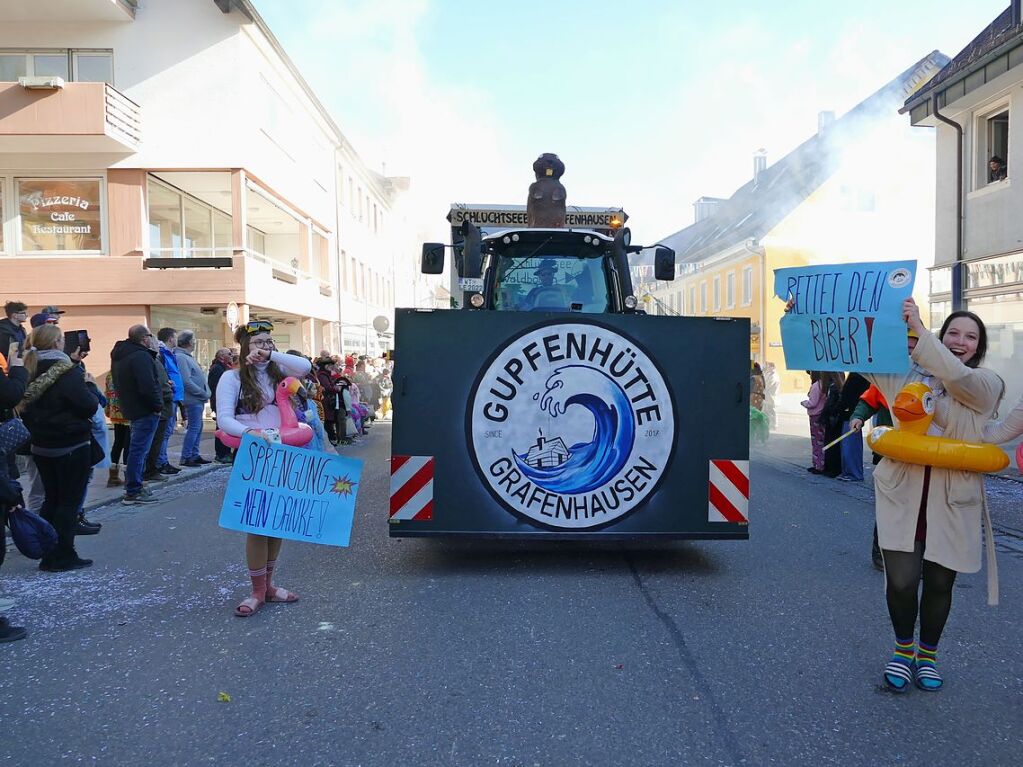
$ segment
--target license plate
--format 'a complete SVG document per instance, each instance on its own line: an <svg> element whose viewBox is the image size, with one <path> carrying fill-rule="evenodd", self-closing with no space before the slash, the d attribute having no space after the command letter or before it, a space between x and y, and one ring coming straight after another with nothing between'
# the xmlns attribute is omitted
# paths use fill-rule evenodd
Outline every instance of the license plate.
<svg viewBox="0 0 1023 767"><path fill-rule="evenodd" d="M484 288L484 280L481 278L459 278L459 287L464 292L469 292L482 293Z"/></svg>

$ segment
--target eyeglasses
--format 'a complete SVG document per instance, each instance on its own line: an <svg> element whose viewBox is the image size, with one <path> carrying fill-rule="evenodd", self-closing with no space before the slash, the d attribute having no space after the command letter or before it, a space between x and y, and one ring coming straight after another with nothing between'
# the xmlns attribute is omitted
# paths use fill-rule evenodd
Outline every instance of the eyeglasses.
<svg viewBox="0 0 1023 767"><path fill-rule="evenodd" d="M272 339L256 339L254 340L250 340L250 346L254 346L258 348L265 348L274 349L274 343Z"/></svg>
<svg viewBox="0 0 1023 767"><path fill-rule="evenodd" d="M257 320L246 323L245 329L249 335L261 332L273 332L274 326L272 322L265 320Z"/></svg>

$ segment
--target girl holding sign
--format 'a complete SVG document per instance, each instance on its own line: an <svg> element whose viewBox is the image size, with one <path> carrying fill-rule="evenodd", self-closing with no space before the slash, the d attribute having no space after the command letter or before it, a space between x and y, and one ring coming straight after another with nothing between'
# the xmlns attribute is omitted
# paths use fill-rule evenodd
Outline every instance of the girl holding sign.
<svg viewBox="0 0 1023 767"><path fill-rule="evenodd" d="M983 521L987 537L989 604L997 604L997 575L990 521L987 511L982 474L907 463L889 458L880 462L874 472L878 536L885 566L887 604L895 635L895 651L883 674L888 689L902 693L914 684L923 691L937 691L944 684L937 668L937 647L951 607L952 591L957 572L977 572L981 566L981 533ZM994 372L980 367L988 347L984 323L971 312L956 311L947 318L936 337L923 325L915 300L908 298L903 305L904 320L920 339L912 353L913 372L906 375L869 375L890 403L906 383L923 377L916 372L924 368L934 379L936 420L944 425L944 437L974 443L982 441L985 426L1003 396L1004 384ZM920 628L918 642L913 640L918 619Z"/></svg>
<svg viewBox="0 0 1023 767"><path fill-rule="evenodd" d="M275 402L276 387L287 376L303 379L310 371L311 363L304 357L277 352L272 339L273 324L267 321L254 321L238 328L235 337L240 346L239 366L225 372L218 383L216 395L218 428L237 438L247 434L270 441L265 429L280 429L281 417ZM299 598L290 591L272 585L272 577L283 540L247 533L246 540L246 558L253 593L236 607L235 616L250 617L266 602L295 602Z"/></svg>

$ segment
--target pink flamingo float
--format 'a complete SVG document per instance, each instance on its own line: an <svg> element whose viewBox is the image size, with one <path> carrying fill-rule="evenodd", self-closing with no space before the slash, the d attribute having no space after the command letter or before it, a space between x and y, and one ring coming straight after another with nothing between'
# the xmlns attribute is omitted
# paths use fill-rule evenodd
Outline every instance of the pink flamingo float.
<svg viewBox="0 0 1023 767"><path fill-rule="evenodd" d="M307 424L298 422L291 398L301 389L302 385L298 379L289 376L278 384L275 391L275 400L280 416L280 425L279 429L281 442L289 446L302 447L308 444L313 438L313 429ZM232 448L238 448L241 442L241 438L226 433L218 428L216 435L222 443Z"/></svg>

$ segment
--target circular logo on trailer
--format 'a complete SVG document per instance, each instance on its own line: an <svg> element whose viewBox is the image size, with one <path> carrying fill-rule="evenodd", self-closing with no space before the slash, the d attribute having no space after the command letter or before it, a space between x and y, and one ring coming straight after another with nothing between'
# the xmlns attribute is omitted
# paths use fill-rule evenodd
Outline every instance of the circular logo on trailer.
<svg viewBox="0 0 1023 767"><path fill-rule="evenodd" d="M891 288L899 288L908 284L912 279L912 275L909 269L899 267L893 270L888 277L888 283Z"/></svg>
<svg viewBox="0 0 1023 767"><path fill-rule="evenodd" d="M543 525L568 530L582 530L616 521L642 504L657 487L672 452L675 436L675 419L670 392L658 368L636 342L616 331L592 324L566 323L546 326L529 331L507 343L481 373L469 403L468 420L471 450L483 482L506 508Z"/></svg>

